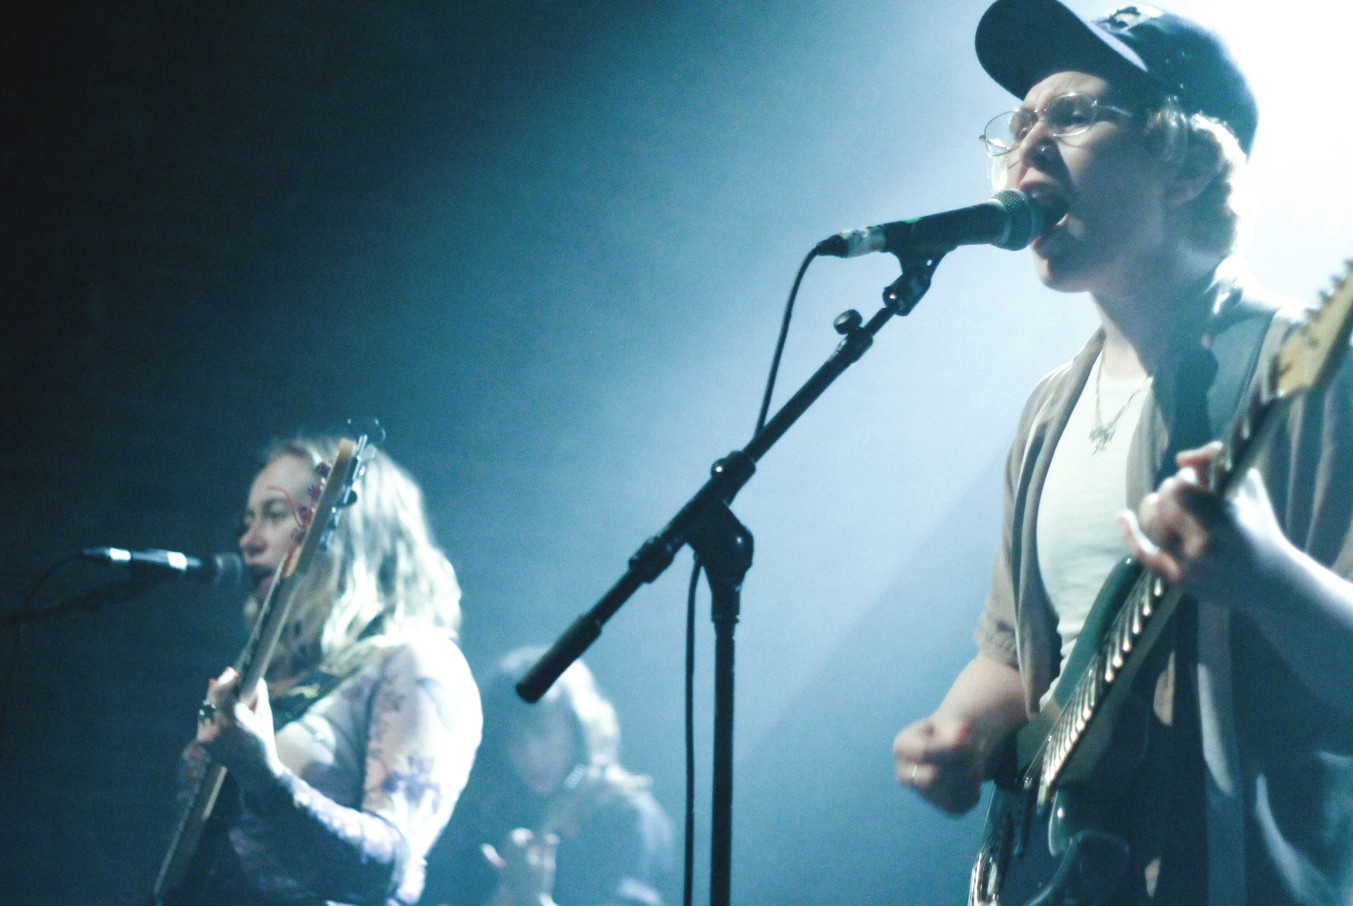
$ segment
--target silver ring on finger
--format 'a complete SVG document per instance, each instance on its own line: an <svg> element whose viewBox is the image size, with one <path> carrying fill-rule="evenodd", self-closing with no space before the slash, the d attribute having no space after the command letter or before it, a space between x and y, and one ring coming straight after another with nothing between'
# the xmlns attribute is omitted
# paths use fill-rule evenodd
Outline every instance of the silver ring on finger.
<svg viewBox="0 0 1353 906"><path fill-rule="evenodd" d="M913 763L908 776L908 785L914 785L916 780L919 767L919 763Z"/></svg>
<svg viewBox="0 0 1353 906"><path fill-rule="evenodd" d="M219 712L218 706L207 700L203 700L199 707L197 714L197 719L199 723L214 723L216 717Z"/></svg>

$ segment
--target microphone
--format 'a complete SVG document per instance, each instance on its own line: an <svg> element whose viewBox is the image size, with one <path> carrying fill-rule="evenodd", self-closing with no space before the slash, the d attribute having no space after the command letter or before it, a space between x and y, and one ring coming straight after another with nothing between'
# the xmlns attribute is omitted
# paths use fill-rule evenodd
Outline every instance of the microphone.
<svg viewBox="0 0 1353 906"><path fill-rule="evenodd" d="M213 587L236 588L243 584L245 569L241 557L234 552L218 554L207 560L177 552L157 549L138 551L109 547L84 548L81 555L86 560L106 564L127 564L144 574L158 574L167 579L174 578L208 585Z"/></svg>
<svg viewBox="0 0 1353 906"><path fill-rule="evenodd" d="M946 212L854 230L844 231L820 242L815 249L817 254L848 258L879 251L900 254L904 252L944 254L960 245L989 244L1008 250L1024 249L1049 225L1061 219L1065 211L1064 203L1050 198L1052 204L1046 207L1019 190L1006 189L981 204Z"/></svg>

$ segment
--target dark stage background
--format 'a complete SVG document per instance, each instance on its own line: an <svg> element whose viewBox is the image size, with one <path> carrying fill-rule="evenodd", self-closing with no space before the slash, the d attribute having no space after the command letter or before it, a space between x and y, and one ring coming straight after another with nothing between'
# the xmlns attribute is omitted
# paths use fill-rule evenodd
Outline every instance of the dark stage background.
<svg viewBox="0 0 1353 906"><path fill-rule="evenodd" d="M814 2L387 2L280 0L271 3L55 2L4 15L3 200L0 610L12 612L48 565L88 544L225 551L260 448L271 438L376 415L389 430L388 451L423 481L433 522L465 588L463 647L476 670L517 644L548 642L618 576L627 557L702 481L710 461L748 440L792 268L814 242L835 230L974 203L990 193L976 136L987 117L1014 104L980 74L970 41L985 2ZM1088 304L1039 291L1025 256L965 248L946 261L923 308L881 334L877 346L764 461L736 508L758 539L740 633L734 900L745 903L960 903L978 823L940 818L894 785L889 748L895 730L930 709L967 658L996 530L999 463L1023 396L1038 376L1069 356L1094 324ZM10 708L0 741L0 902L18 904L130 904L147 890L175 813L172 776L205 682L242 643L236 600L166 586L129 605L48 619L0 640ZM1315 146L1284 144L1330 95L1308 71L1280 69L1281 51L1317 53L1246 5L1197 2L1175 8L1226 16L1263 67L1259 95L1290 101L1259 134L1255 268L1280 289L1306 295L1349 249L1349 192L1313 177L1338 171L1342 132ZM621 713L627 765L653 776L658 799L680 816L684 558L616 618L588 657ZM821 262L807 278L781 381L781 400L835 345L829 320L848 306L870 314L895 262ZM708 752L711 640L702 598L698 752ZM109 577L75 565L43 588L47 603ZM700 761L700 855L706 854L708 765Z"/></svg>

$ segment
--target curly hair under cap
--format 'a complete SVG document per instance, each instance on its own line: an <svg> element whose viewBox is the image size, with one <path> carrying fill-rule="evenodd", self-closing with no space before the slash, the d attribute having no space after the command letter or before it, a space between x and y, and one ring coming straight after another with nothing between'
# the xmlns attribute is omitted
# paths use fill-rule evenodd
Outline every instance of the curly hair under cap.
<svg viewBox="0 0 1353 906"><path fill-rule="evenodd" d="M1152 154L1165 165L1182 165L1191 149L1205 148L1215 173L1205 189L1182 209L1182 225L1194 247L1200 251L1226 257L1238 251L1243 244L1248 203L1246 156L1233 132L1223 122L1201 113L1187 114L1173 97L1153 99L1142 104L1145 136Z"/></svg>
<svg viewBox="0 0 1353 906"><path fill-rule="evenodd" d="M426 519L421 491L413 478L379 449L368 448L356 502L345 510L327 551L317 558L297 591L296 603L269 675L292 678L318 666L341 670L348 659L362 656L368 647L395 644L413 632L439 631L454 639L460 626L460 590L452 565L436 545ZM339 439L331 437L298 437L271 445L264 454L264 466L286 456L298 457L313 466L334 461ZM252 622L259 604L251 598L246 604L246 618Z"/></svg>

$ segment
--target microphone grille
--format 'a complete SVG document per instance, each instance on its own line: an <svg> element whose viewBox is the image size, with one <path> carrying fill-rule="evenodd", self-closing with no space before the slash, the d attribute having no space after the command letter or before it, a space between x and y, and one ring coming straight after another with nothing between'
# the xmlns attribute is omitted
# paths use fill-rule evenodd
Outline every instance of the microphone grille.
<svg viewBox="0 0 1353 906"><path fill-rule="evenodd" d="M1044 224L1044 216L1042 210L1023 192L1013 189L1005 189L993 196L992 201L1001 207L1008 219L1007 227L1001 238L993 244L1000 248L1010 250L1020 250L1026 248L1042 231Z"/></svg>
<svg viewBox="0 0 1353 906"><path fill-rule="evenodd" d="M246 570L240 554L229 552L215 555L213 559L214 567L211 571L209 582L211 586L231 593L241 591L245 585Z"/></svg>

